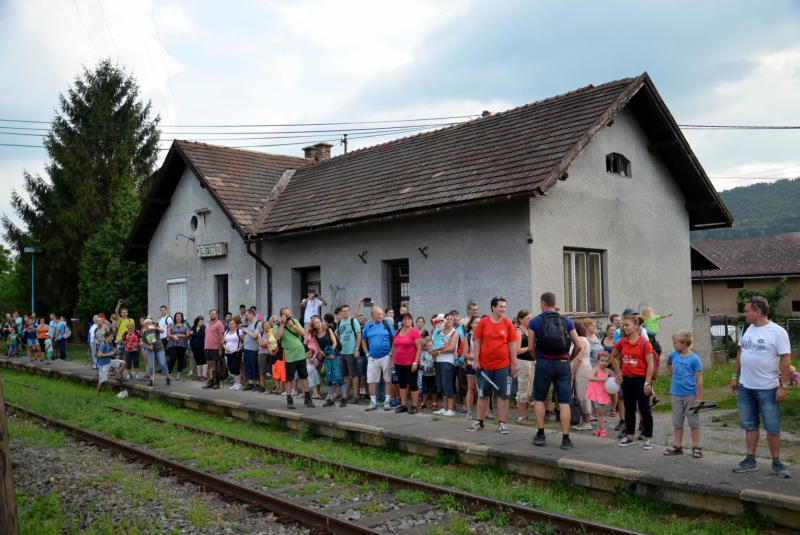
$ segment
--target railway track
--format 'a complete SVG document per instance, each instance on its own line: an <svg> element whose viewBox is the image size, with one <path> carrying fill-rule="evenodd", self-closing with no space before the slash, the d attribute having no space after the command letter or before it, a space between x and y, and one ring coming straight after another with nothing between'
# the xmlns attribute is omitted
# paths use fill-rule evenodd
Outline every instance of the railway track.
<svg viewBox="0 0 800 535"><path fill-rule="evenodd" d="M18 404L6 403L7 407L31 418L61 429L81 440L126 456L129 460L162 467L161 475L173 475L207 489L216 491L229 499L236 499L249 504L251 510L264 509L293 519L317 530L342 535L356 535L396 533L400 535L421 535L431 528L419 519L436 512L435 521L440 525L456 522L469 526L467 519L481 518L481 512L495 512L505 518L505 529L500 529L500 533L518 533L521 528L540 525L562 533L582 533L618 535L640 533L634 531L558 514L514 503L497 500L474 494L320 458L144 414L73 395L4 378L5 382L94 405L128 416L142 418L159 425L171 426L198 435L215 438L231 444L248 448L290 461L294 459L306 464L329 467L331 473L353 474L371 483L385 492L365 493L354 484L337 487L313 484L300 487L295 476L289 478L287 474L268 482L266 487L255 488L237 483L228 478L217 476L175 459L123 443L32 411ZM389 489L416 493L415 503L399 507ZM443 512L436 504L450 503L453 507ZM345 495L345 501L329 498ZM495 524L490 531L497 533L499 524Z"/></svg>

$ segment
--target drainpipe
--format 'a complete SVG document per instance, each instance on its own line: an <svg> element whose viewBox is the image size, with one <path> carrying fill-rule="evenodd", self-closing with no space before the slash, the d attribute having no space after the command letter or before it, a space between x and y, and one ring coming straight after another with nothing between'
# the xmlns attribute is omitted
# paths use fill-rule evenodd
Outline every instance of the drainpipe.
<svg viewBox="0 0 800 535"><path fill-rule="evenodd" d="M268 318L272 316L272 268L259 257L251 248L252 243L248 241L246 244L246 250L248 254L256 260L256 262L266 269L267 279L267 316Z"/></svg>

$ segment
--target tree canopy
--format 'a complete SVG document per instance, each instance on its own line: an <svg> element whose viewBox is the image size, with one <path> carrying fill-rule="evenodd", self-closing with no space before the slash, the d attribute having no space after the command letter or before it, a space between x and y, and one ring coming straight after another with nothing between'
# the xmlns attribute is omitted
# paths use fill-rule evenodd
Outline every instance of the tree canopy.
<svg viewBox="0 0 800 535"><path fill-rule="evenodd" d="M46 165L46 178L24 172L24 187L30 202L13 190L11 197L12 208L24 223L24 228L17 226L4 214L2 221L6 240L19 255L26 246L36 247L39 251L36 260L36 283L37 305L58 313L71 314L78 299L78 266L87 241L107 218L119 191L125 188L135 189L153 173L158 157L159 132L157 128L159 117L151 118L151 103L140 101L137 81L121 67L108 60L102 60L93 71L85 68L65 94L59 95L59 106L49 132L43 141L49 160Z"/></svg>

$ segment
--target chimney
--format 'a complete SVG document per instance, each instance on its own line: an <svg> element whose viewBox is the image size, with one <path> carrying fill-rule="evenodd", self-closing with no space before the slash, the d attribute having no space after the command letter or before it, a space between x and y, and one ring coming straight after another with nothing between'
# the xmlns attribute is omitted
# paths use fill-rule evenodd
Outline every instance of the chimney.
<svg viewBox="0 0 800 535"><path fill-rule="evenodd" d="M330 159L331 155L330 154L332 145L328 143L317 143L317 144L310 146L304 148L305 158L318 162L324 161Z"/></svg>

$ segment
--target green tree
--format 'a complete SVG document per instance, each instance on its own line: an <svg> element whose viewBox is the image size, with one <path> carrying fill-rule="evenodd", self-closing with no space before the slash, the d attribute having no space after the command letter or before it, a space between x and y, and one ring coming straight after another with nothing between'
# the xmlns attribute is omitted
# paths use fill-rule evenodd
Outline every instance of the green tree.
<svg viewBox="0 0 800 535"><path fill-rule="evenodd" d="M769 319L775 319L777 309L783 300L792 292L792 288L787 288L787 279L784 275L775 288L771 289L765 288L759 291L746 289L739 289L737 293L737 303L744 305L750 299L756 296L760 296L765 298L769 304Z"/></svg>
<svg viewBox="0 0 800 535"><path fill-rule="evenodd" d="M8 249L0 244L0 312L10 312L17 309L23 312L29 312L30 302L30 266L21 264L27 259L14 257Z"/></svg>
<svg viewBox="0 0 800 535"><path fill-rule="evenodd" d="M133 186L121 186L108 218L100 224L95 234L88 240L82 254L79 265L79 299L75 313L86 323L93 315L103 311L107 314L115 309L118 298L126 299L125 306L132 314L145 311L147 302L147 265L133 262L122 262L120 258L125 242L132 229L140 209L140 201Z"/></svg>
<svg viewBox="0 0 800 535"><path fill-rule="evenodd" d="M43 143L47 151L46 178L24 172L24 187L30 202L14 191L11 196L12 207L24 223L24 228L19 227L4 215L2 221L6 239L18 256L26 246L36 247L42 252L36 259L36 282L37 310L71 314L78 299L78 262L87 241L106 218L118 192L123 187L135 188L152 174L158 154L159 133L157 129L158 117L150 120L151 104L139 101L139 90L135 79L109 60L103 60L92 70L85 69L64 95L59 95L59 110Z"/></svg>

